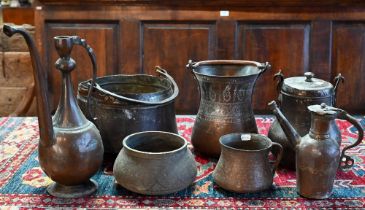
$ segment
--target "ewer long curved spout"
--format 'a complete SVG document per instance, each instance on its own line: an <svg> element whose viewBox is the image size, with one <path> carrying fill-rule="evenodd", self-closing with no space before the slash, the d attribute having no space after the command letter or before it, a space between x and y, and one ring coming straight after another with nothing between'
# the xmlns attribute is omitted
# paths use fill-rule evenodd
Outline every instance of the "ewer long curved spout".
<svg viewBox="0 0 365 210"><path fill-rule="evenodd" d="M51 115L49 109L47 91L46 81L44 75L45 71L42 66L40 59L39 53L36 48L34 42L29 33L22 29L18 29L14 27L7 25L3 25L3 32L9 37L13 36L14 34L18 33L23 36L28 46L30 53L32 64L36 89L37 107L38 118L40 137L40 144L45 146L49 146L53 145L54 141L54 135Z"/></svg>

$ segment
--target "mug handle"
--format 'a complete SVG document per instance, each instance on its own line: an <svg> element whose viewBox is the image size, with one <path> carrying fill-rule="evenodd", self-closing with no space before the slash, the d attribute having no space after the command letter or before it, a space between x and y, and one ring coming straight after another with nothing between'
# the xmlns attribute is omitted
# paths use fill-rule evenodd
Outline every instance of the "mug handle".
<svg viewBox="0 0 365 210"><path fill-rule="evenodd" d="M276 169L277 169L280 162L282 158L283 152L283 148L281 144L274 142L272 142L272 144L271 151L274 146L275 146L279 148L279 152L276 159L273 163L272 172L273 177L275 174Z"/></svg>

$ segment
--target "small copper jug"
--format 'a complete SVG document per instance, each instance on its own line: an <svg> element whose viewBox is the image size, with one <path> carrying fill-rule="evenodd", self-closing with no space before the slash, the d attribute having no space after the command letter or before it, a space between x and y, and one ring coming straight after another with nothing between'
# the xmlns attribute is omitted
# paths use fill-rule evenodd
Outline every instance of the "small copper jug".
<svg viewBox="0 0 365 210"><path fill-rule="evenodd" d="M97 183L90 179L98 170L102 162L103 156L103 147L99 131L94 124L86 119L79 107L74 96L70 73L75 68L76 63L70 56L73 46L78 45L85 47L92 60L94 67L94 77L95 79L96 65L95 56L91 48L86 44L85 40L75 36L62 36L54 37L54 42L57 52L60 57L56 62L55 67L62 72L62 89L60 101L56 112L52 120L49 108L46 81L44 74L47 71L43 69L39 54L36 48L33 40L26 31L22 29L4 25L3 31L6 35L11 36L16 33L21 34L25 39L29 48L32 62L36 87L37 108L40 138L38 147L39 155L39 162L42 169L54 182L47 189L48 193L57 197L68 198L72 198L84 196L94 193L97 188ZM93 90L90 87L89 93Z"/></svg>
<svg viewBox="0 0 365 210"><path fill-rule="evenodd" d="M363 129L359 122L353 117L343 110L329 106L325 104L308 106L311 116L311 125L309 133L302 137L298 133L285 117L277 106L274 100L269 105L276 117L293 148L296 150L296 169L297 189L299 194L304 197L316 199L321 199L328 198L331 194L337 169L346 169L352 167L354 163L353 159L345 154L345 151L360 144L363 138ZM336 135L331 128L331 123L334 123L336 118L347 120L358 130L358 140L352 144L347 146L340 152L340 147L335 137Z"/></svg>
<svg viewBox="0 0 365 210"><path fill-rule="evenodd" d="M258 132L251 102L253 92L256 81L260 75L270 68L270 63L259 63L254 61L238 60L207 60L209 61L192 62L190 60L186 67L193 73L194 77L198 83L198 87L201 96L199 108L193 128L191 140L195 150L207 156L218 157L220 153L219 137L225 134L238 132L253 133Z"/></svg>
<svg viewBox="0 0 365 210"><path fill-rule="evenodd" d="M233 134L226 134L220 138L221 149L221 155L213 174L214 181L221 187L227 190L240 193L249 192L255 192L265 190L271 187L273 182L273 177L280 161L283 149L281 145L272 141L266 136L258 134L231 133ZM269 152L275 147L280 151L274 163L269 163Z"/></svg>

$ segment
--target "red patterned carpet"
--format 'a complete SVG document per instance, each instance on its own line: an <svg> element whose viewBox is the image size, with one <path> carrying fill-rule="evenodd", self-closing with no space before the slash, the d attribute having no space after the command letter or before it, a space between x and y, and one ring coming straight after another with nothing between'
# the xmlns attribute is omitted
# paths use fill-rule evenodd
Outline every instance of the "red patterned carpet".
<svg viewBox="0 0 365 210"><path fill-rule="evenodd" d="M259 193L240 194L228 192L220 188L213 182L211 174L214 169L216 161L197 156L198 175L194 183L186 189L176 193L164 196L144 196L133 193L115 184L112 176L104 174L101 171L92 178L99 183L99 191L94 195L89 197L76 199L61 199L53 197L47 194L44 188L52 182L40 169L37 157L38 131L38 126L36 118L0 118L0 205L9 207L28 208L71 207L92 208L164 208L170 207L181 208L244 208L248 207L257 208L293 208L297 209L324 208L334 209L339 208L352 208L365 209L365 146L364 142L359 146L349 151L349 155L355 159L355 166L346 172L338 171L332 196L325 200L308 200L297 195L295 185L295 173L283 170L279 170L275 176L272 189ZM346 121L337 121L343 137L342 147L355 140L357 136L354 129ZM189 140L191 134L194 118L190 116L180 116L177 120L180 134ZM273 118L269 117L256 117L260 133L266 134Z"/></svg>

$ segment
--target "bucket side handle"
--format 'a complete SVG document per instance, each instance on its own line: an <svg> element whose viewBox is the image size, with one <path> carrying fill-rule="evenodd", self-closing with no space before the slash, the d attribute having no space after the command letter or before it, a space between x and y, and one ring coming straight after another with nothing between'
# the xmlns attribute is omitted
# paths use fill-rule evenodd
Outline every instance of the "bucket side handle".
<svg viewBox="0 0 365 210"><path fill-rule="evenodd" d="M263 74L266 70L271 69L271 64L268 62L264 62L266 63L259 63L259 65L257 65L257 66L260 71L259 75Z"/></svg>
<svg viewBox="0 0 365 210"><path fill-rule="evenodd" d="M193 72L193 69L196 63L197 62L193 62L192 60L189 60L187 65L186 66L187 69L191 72Z"/></svg>
<svg viewBox="0 0 365 210"><path fill-rule="evenodd" d="M189 70L197 84L197 88L200 95L201 95L200 85L198 80L195 74L194 73L193 68L194 70L194 65L197 63L192 61L193 60L188 60L188 64L186 66L187 69Z"/></svg>

